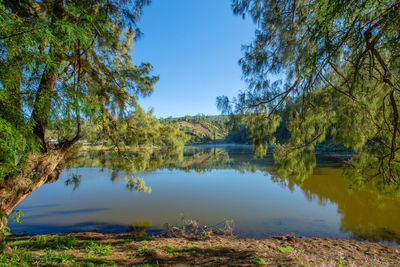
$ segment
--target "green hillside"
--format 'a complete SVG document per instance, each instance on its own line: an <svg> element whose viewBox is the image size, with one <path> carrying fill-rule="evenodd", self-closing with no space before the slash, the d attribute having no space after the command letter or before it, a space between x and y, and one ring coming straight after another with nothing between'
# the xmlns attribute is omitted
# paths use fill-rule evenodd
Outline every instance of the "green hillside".
<svg viewBox="0 0 400 267"><path fill-rule="evenodd" d="M176 118L170 118L160 119L161 124L171 124L175 123L179 124L180 130L186 134L187 138L187 144L204 143L247 143L247 138L244 129L238 130L230 130L227 126L230 122L229 116L219 115L215 116L199 115L194 116L187 116ZM244 138L239 138L241 136Z"/></svg>

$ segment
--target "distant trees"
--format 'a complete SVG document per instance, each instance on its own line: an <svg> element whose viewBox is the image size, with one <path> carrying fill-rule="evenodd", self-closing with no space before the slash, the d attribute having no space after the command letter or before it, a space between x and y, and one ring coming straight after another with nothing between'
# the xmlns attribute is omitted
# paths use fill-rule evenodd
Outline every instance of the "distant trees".
<svg viewBox="0 0 400 267"><path fill-rule="evenodd" d="M225 139L228 134L228 130L227 125L230 120L228 116L217 116L197 115L195 116L186 116L178 118L172 118L160 119L162 124L169 124L174 123L179 124L181 130L186 134L187 138L186 143L205 143L218 142L225 141Z"/></svg>
<svg viewBox="0 0 400 267"><path fill-rule="evenodd" d="M248 89L240 93L237 98L230 100L226 97L220 97L217 102L220 109L245 119L249 125L251 141L262 155L268 143L276 145L274 156L282 176L295 175L303 178L310 173L315 165L314 149L315 145L324 141L328 133L332 135L333 140L353 149L355 153L351 159L346 173L357 187L370 182L384 190L400 189L400 139L399 116L400 84L400 15L400 3L396 1L357 0L349 1L296 1L232 0L234 14L250 17L257 26L254 41L244 48L244 56L240 61ZM274 132L280 124L281 117L278 113L279 108L289 114L286 126L290 134L285 144L281 145L276 143Z"/></svg>

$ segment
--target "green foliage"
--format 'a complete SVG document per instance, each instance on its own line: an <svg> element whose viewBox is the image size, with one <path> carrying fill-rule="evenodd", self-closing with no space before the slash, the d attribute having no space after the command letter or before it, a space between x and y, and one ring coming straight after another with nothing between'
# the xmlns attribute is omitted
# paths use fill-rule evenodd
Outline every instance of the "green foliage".
<svg viewBox="0 0 400 267"><path fill-rule="evenodd" d="M141 35L136 24L145 5L149 4L150 0L118 1L74 1L65 3L58 1L19 1L1 0L0 5L0 182L8 175L19 173L26 158L33 153L45 152L51 149L67 149L87 134L89 139L91 133L102 133L113 145L118 146L127 120L133 114L142 112L135 100L139 97L149 95L159 77L150 75L152 67L149 63L134 64L131 57L133 41ZM49 127L52 135L59 141L59 145L50 146L45 141ZM170 145L178 144L168 136L159 138ZM150 119L147 115L142 117L146 120ZM158 128L153 131L163 131ZM141 119L137 116L133 119Z"/></svg>
<svg viewBox="0 0 400 267"><path fill-rule="evenodd" d="M170 118L160 119L160 122L165 125L178 124L181 131L185 133L186 139L186 143L190 144L195 143L202 143L219 142L225 138L228 134L228 129L226 126L230 119L226 116L215 116L197 115L195 116L186 116L178 118Z"/></svg>
<svg viewBox="0 0 400 267"><path fill-rule="evenodd" d="M145 236L144 235L143 240L149 241L154 240L154 237L152 236Z"/></svg>
<svg viewBox="0 0 400 267"><path fill-rule="evenodd" d="M38 235L34 238L23 240L18 240L9 242L9 246L13 247L37 249L55 249L59 250L72 249L80 244L74 236L54 236Z"/></svg>
<svg viewBox="0 0 400 267"><path fill-rule="evenodd" d="M175 252L175 248L171 245L170 244L165 246L163 247L165 248L163 248L166 253L171 253Z"/></svg>
<svg viewBox="0 0 400 267"><path fill-rule="evenodd" d="M37 236L35 238L35 245L37 245L39 247L46 247L47 243L48 239L47 241L47 236L41 235Z"/></svg>
<svg viewBox="0 0 400 267"><path fill-rule="evenodd" d="M190 244L187 244L185 248L187 250L197 250L200 248L196 245Z"/></svg>
<svg viewBox="0 0 400 267"><path fill-rule="evenodd" d="M0 196L6 198L0 204L0 212L14 208L4 206L14 204L15 192L30 192L37 188L36 183L42 184L44 178L57 179L66 162L77 149L75 145L81 140L109 145L120 152L127 147L162 147L178 154L184 143L184 137L177 125L163 125L153 117L151 112L145 113L137 103L137 98L149 96L159 78L151 74L152 66L148 63L134 64L132 57L133 44L141 36L137 24L144 8L151 0L69 1L0 0ZM126 179L128 189L140 191L151 192L142 179L133 176ZM45 160L52 155L59 155L54 163ZM74 178L69 183L78 186L79 179ZM64 243L59 240L58 246L69 247L70 243ZM50 137L57 140L56 144L46 142ZM7 187L2 185L6 181L16 181ZM140 170L146 166L135 166ZM39 174L45 170L46 176ZM20 183L15 178L25 180ZM1 242L6 239L0 237Z"/></svg>
<svg viewBox="0 0 400 267"><path fill-rule="evenodd" d="M181 247L175 247L169 244L165 246L164 245L163 250L167 253L176 255L178 253L182 253L187 254L191 252L195 257L201 256L201 254L199 252L200 250L198 246L196 245L191 244L187 244L183 250Z"/></svg>
<svg viewBox="0 0 400 267"><path fill-rule="evenodd" d="M55 248L60 249L70 249L74 248L74 247L77 243L77 241L75 237L73 236L62 236L60 237L56 237L54 241L54 244Z"/></svg>
<svg viewBox="0 0 400 267"><path fill-rule="evenodd" d="M0 183L4 179L5 175L9 172L16 172L20 169L16 165L17 158L18 154L22 152L24 146L23 137L22 135L18 133L11 123L5 120L0 117L0 163L1 161L0 168Z"/></svg>
<svg viewBox="0 0 400 267"><path fill-rule="evenodd" d="M153 252L153 251L144 246L140 247L138 249L138 255L141 256L148 256L152 254Z"/></svg>
<svg viewBox="0 0 400 267"><path fill-rule="evenodd" d="M13 250L11 254L3 253L0 254L0 266L11 266L9 267L19 266L45 265L57 266L62 265L70 265L76 262L74 255L69 255L65 253L58 253L53 250L45 250L43 251L45 254L39 257L34 256L26 250L18 248Z"/></svg>
<svg viewBox="0 0 400 267"><path fill-rule="evenodd" d="M281 253L282 252L288 253L293 251L293 248L289 246L287 247L278 247L278 249Z"/></svg>
<svg viewBox="0 0 400 267"><path fill-rule="evenodd" d="M221 143L228 144L232 143L247 144L249 141L246 125L243 123L236 123L234 126L232 120L229 116L222 115L218 116L209 116L200 114L202 115L178 117L180 118L168 118L160 119L160 122L165 125L174 124L178 124L180 129L185 135L185 140L186 144L213 143Z"/></svg>
<svg viewBox="0 0 400 267"><path fill-rule="evenodd" d="M75 262L75 258L73 255L69 255L64 253L58 253L55 251L51 250L47 250L46 252L45 250L45 255L40 257L41 258L37 261L39 265L42 264L51 265L70 264Z"/></svg>
<svg viewBox="0 0 400 267"><path fill-rule="evenodd" d="M150 146L163 147L172 150L178 150L182 148L185 142L185 136L180 130L178 124L161 124L160 121L153 117L151 112L145 113L138 105L136 108L135 113L123 120L121 120L120 135L123 140L122 142L126 145L135 147Z"/></svg>
<svg viewBox="0 0 400 267"><path fill-rule="evenodd" d="M4 252L8 244L8 240L10 228L6 226L2 226L4 227L0 229L0 253ZM5 214L0 212L0 221L5 222L3 221L7 221L10 218L15 221L19 223L21 223L21 218L22 218L24 214L22 211L18 210L13 210L10 215Z"/></svg>
<svg viewBox="0 0 400 267"><path fill-rule="evenodd" d="M111 250L110 252L111 245L109 244L98 243L94 241L89 241L87 245L86 250L89 255L104 255L106 256L111 255Z"/></svg>
<svg viewBox="0 0 400 267"><path fill-rule="evenodd" d="M255 258L250 262L256 265L262 266L266 266L266 265L265 261L261 258L259 257L257 257Z"/></svg>
<svg viewBox="0 0 400 267"><path fill-rule="evenodd" d="M262 157L267 154L268 145L268 141L273 145L275 145L275 139L273 135L280 123L280 118L273 113L272 118L271 117L264 113L250 113L246 115L245 120L247 124L248 132L250 140L254 147L254 155Z"/></svg>
<svg viewBox="0 0 400 267"><path fill-rule="evenodd" d="M19 250L17 251L13 251L15 252L10 255L5 254L7 253L0 253L0 266L8 266L12 267L17 266L31 266L35 259L32 255L25 250Z"/></svg>
<svg viewBox="0 0 400 267"><path fill-rule="evenodd" d="M24 215L24 213L22 211L18 210L13 210L11 214L11 219L14 221L18 223L21 223L22 218Z"/></svg>
<svg viewBox="0 0 400 267"><path fill-rule="evenodd" d="M224 112L233 114L240 120L245 119L250 129L251 139L260 155L266 152L267 145L276 143L274 132L279 128L279 121L286 126L289 133L284 143L279 144L275 152L275 159L282 174L299 176L301 180L311 173L316 161L310 154L314 153L315 146L324 142L328 138L353 150L354 154L345 173L356 188L370 182L383 191L392 192L399 189L400 165L400 137L398 104L400 100L400 41L397 30L400 26L399 3L395 1L288 1L232 0L234 14L251 17L257 26L254 41L244 48L244 56L240 61L248 89L231 100L226 97L218 97L218 107Z"/></svg>

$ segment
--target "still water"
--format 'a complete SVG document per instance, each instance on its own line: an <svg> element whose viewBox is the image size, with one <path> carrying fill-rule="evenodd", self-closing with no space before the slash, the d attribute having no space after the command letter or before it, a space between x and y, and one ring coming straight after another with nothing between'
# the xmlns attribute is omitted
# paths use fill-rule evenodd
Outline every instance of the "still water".
<svg viewBox="0 0 400 267"><path fill-rule="evenodd" d="M283 179L275 175L272 156L262 159L253 159L251 147L245 146L199 147L186 147L182 156L157 156L152 152L144 155L128 156L129 160L112 156L105 153L82 153L62 174L57 182L44 185L25 199L17 208L25 213L22 224L9 223L14 233L46 233L80 231L125 232L129 226L148 226L147 231L156 233L164 230L165 223L176 225L181 224L181 214L188 218L198 220L201 225L214 225L226 219L232 219L234 223L234 231L238 236L259 238L292 233L303 236L338 237L365 239L400 243L400 200L388 197L380 197L372 190L367 190L348 192L348 182L342 177L341 160L336 156L317 156L317 167L312 175L300 184L289 178ZM129 179L133 173L136 178L143 178L147 187L151 187L151 193L136 191L129 184Z"/></svg>

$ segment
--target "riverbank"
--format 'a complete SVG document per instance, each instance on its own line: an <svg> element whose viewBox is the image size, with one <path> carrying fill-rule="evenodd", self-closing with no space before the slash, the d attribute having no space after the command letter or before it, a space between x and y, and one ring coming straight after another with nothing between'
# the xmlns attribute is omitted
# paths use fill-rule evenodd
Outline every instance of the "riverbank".
<svg viewBox="0 0 400 267"><path fill-rule="evenodd" d="M1 256L0 266L51 265L76 266L93 266L97 265L112 266L223 266L254 266L258 265L277 266L400 266L400 246L362 241L349 240L332 238L311 238L288 236L260 240L248 239L239 239L233 236L214 235L200 239L196 239L184 237L148 236L141 236L129 234L105 234L89 232L53 235L10 236L9 247L6 254Z"/></svg>

